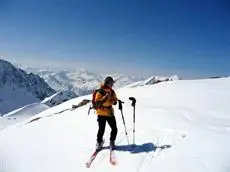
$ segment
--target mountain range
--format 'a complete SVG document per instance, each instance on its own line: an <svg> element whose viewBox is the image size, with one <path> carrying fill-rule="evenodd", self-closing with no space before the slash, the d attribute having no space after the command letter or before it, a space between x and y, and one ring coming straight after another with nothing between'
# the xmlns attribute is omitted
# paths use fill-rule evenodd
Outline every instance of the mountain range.
<svg viewBox="0 0 230 172"><path fill-rule="evenodd" d="M80 96L91 94L94 89L98 88L103 81L105 77L109 75L113 77L116 82L114 85L114 89L118 89L124 87L130 86L131 87L155 84L164 81L168 81L178 79L178 76L166 77L153 76L149 78L133 76L129 76L122 74L97 74L92 72L85 69L74 70L46 69L42 69L25 67L18 65L14 65L7 61L0 58L0 114L2 115L8 113L13 110L26 106L26 110L32 104L40 102L40 101L49 107L55 106L73 98Z"/></svg>
<svg viewBox="0 0 230 172"><path fill-rule="evenodd" d="M34 73L38 75L44 79L49 85L50 86L57 91L64 90L69 90L73 91L79 96L80 96L92 93L92 91L100 86L100 83L103 83L105 77L109 75L113 77L116 82L114 85L115 90L116 89L121 88L135 82L146 79L145 77L128 76L123 74L99 74L86 70L88 69L70 70L56 70L32 68L24 67L26 68L23 68L25 71Z"/></svg>

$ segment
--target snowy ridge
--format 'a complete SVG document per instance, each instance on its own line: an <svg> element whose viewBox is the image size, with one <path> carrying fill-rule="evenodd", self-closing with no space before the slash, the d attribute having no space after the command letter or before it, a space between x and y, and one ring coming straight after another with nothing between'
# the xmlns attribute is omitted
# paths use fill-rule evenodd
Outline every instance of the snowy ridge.
<svg viewBox="0 0 230 172"><path fill-rule="evenodd" d="M76 93L72 91L66 90L64 91L60 91L51 96L44 99L41 103L43 103L51 107L54 106L58 105L64 102L77 97Z"/></svg>
<svg viewBox="0 0 230 172"><path fill-rule="evenodd" d="M147 85L151 85L163 82L170 81L175 81L179 80L179 77L177 75L173 75L169 77L163 76L153 76L145 80L136 82L128 85L125 87L135 87Z"/></svg>
<svg viewBox="0 0 230 172"><path fill-rule="evenodd" d="M120 99L124 101L123 111L130 143L132 143L133 109L130 104L128 97L132 96L136 98L137 102L136 107L136 145L132 150L127 143L120 111L115 106L115 112L118 128L118 134L116 142L117 146L115 153L117 164L113 167L109 162L109 151L105 149L98 155L89 169L85 168L85 163L94 150L97 128L96 115L92 112L87 116L88 105L72 110L65 110L87 97L78 97L46 110L37 115L47 117L30 123L24 122L4 130L0 134L0 171L9 172L51 172L49 171L61 172L92 171L98 172L105 171L137 171L146 172L150 171L165 172L171 171L182 172L228 172L230 168L229 164L230 154L228 147L230 143L230 107L228 102L230 102L230 78L222 78L218 79L194 80L179 80L176 82L163 82L160 84L138 86L134 88L127 87L116 91ZM104 137L106 146L108 146L110 130L107 126Z"/></svg>
<svg viewBox="0 0 230 172"><path fill-rule="evenodd" d="M175 81L179 80L179 77L176 75L174 75L169 77L155 76L151 77L145 81L144 82L143 84L146 85L150 85L155 84L160 82L169 81Z"/></svg>

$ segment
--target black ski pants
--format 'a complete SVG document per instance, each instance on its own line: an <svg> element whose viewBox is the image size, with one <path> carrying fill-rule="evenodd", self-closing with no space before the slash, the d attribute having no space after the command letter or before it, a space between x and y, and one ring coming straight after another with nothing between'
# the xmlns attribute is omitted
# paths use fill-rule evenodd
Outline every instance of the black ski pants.
<svg viewBox="0 0 230 172"><path fill-rule="evenodd" d="M112 117L102 116L98 115L97 122L98 120L98 125L99 127L97 135L97 142L102 142L104 133L105 132L106 122L107 121L111 129L110 137L110 141L115 141L117 134L117 129L116 120L114 116Z"/></svg>

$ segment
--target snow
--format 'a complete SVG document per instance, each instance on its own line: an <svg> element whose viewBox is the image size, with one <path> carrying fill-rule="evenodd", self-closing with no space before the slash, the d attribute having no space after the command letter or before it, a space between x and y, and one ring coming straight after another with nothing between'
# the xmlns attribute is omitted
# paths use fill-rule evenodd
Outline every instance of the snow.
<svg viewBox="0 0 230 172"><path fill-rule="evenodd" d="M125 102L123 105L123 110L130 143L132 143L133 113L133 108L128 98L132 96L136 98L136 146L132 149L128 146L120 111L115 106L115 111L118 128L118 134L116 142L118 147L115 153L118 164L114 166L109 163L109 150L102 150L98 155L89 169L85 168L85 163L93 152L95 146L97 127L96 115L92 112L87 116L89 105L78 108L72 111L68 110L73 104L77 104L85 98L90 98L90 96L80 97L70 100L59 105L48 109L35 116L20 123L6 128L0 132L0 172L61 172L92 171L96 172L107 171L130 171L185 172L228 172L230 169L230 149L228 149L230 142L230 108L229 104L230 100L230 78L221 78L217 79L195 80L182 80L157 83L159 84L138 86L133 88L128 87L117 90L118 97ZM110 130L107 124L105 135L105 145L108 145ZM29 123L27 122L38 117L42 117L40 119Z"/></svg>

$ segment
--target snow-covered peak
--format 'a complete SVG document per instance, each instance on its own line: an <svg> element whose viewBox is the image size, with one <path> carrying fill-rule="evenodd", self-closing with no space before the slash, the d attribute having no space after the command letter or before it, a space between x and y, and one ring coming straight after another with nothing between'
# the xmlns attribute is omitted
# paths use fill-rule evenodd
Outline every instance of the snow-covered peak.
<svg viewBox="0 0 230 172"><path fill-rule="evenodd" d="M42 100L43 99L48 96L50 96L55 93L55 90L54 90L41 78L37 75L32 73L27 74L25 71L19 68L17 68L10 63L4 60L0 59L0 87L6 87L14 89L24 89L29 92L33 94L38 98Z"/></svg>
<svg viewBox="0 0 230 172"><path fill-rule="evenodd" d="M66 90L62 91L60 91L51 96L44 99L41 103L43 103L51 107L54 106L58 105L64 102L77 97L76 93L72 91Z"/></svg>

